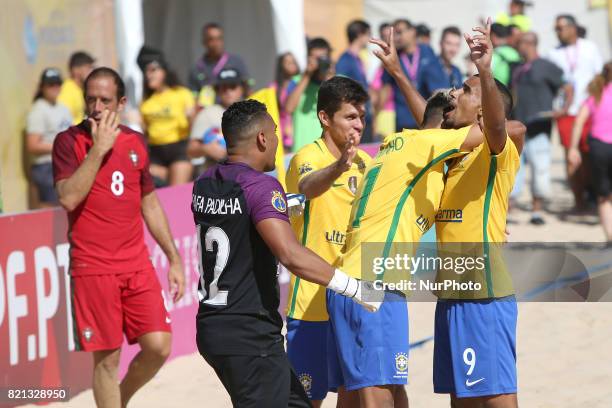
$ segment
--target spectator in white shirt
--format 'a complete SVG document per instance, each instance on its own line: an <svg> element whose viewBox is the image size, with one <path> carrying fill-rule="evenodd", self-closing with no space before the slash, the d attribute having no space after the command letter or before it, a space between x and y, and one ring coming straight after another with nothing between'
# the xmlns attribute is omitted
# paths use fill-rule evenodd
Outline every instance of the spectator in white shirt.
<svg viewBox="0 0 612 408"><path fill-rule="evenodd" d="M62 83L62 78L58 69L52 68L47 68L42 73L37 92L34 98L34 102L27 116L26 141L27 152L33 157L30 176L33 184L36 188L38 195L34 208L41 208L59 205L58 199L54 189L51 152L54 140L57 134L70 126L73 118L68 108L58 101Z"/></svg>
<svg viewBox="0 0 612 408"><path fill-rule="evenodd" d="M573 86L573 99L566 114L557 119L557 124L561 140L567 154L570 145L572 131L576 116L582 105L588 96L587 89L588 84L602 69L603 61L600 53L596 45L590 41L579 37L579 27L574 17L570 15L561 15L556 18L555 30L561 45L549 51L548 58L563 70L565 81ZM567 175L574 195L576 210L583 210L585 206L584 195L588 181L587 165L583 165L572 175ZM586 125L584 129L580 146L583 153L586 153L588 149L586 139L590 126ZM583 154L583 161L587 160L588 156Z"/></svg>

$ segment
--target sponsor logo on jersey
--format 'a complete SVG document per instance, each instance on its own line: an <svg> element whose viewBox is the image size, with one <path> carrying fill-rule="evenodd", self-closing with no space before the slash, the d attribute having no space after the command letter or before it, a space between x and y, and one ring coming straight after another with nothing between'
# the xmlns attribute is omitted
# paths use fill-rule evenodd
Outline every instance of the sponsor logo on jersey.
<svg viewBox="0 0 612 408"><path fill-rule="evenodd" d="M356 194L357 188L357 177L355 176L350 176L348 180L348 184L350 191L354 194Z"/></svg>
<svg viewBox="0 0 612 408"><path fill-rule="evenodd" d="M312 387L312 376L307 373L303 373L299 375L299 380L303 387L306 392L310 391Z"/></svg>
<svg viewBox="0 0 612 408"><path fill-rule="evenodd" d="M226 199L206 197L200 195L192 194L192 205L193 211L206 214L215 215L242 214L240 202L238 198L230 198Z"/></svg>
<svg viewBox="0 0 612 408"><path fill-rule="evenodd" d="M137 153L133 150L130 150L129 155L129 157L134 167L137 167L139 158Z"/></svg>
<svg viewBox="0 0 612 408"><path fill-rule="evenodd" d="M274 208L278 211L282 213L286 213L287 206L284 198L282 193L278 190L274 190L273 192L272 190L272 196L271 203Z"/></svg>
<svg viewBox="0 0 612 408"><path fill-rule="evenodd" d="M423 232L424 232L428 231L431 226L431 223L429 219L425 217L421 214L416 220L415 222L418 228Z"/></svg>
<svg viewBox="0 0 612 408"><path fill-rule="evenodd" d="M485 380L485 378L484 377L474 381L471 381L468 379L466 379L465 385L466 383L466 387L471 387L476 384L480 382Z"/></svg>
<svg viewBox="0 0 612 408"><path fill-rule="evenodd" d="M402 136L398 136L391 140L385 144L381 145L380 149L376 156L377 157L379 157L387 154L392 152L399 151L403 148L404 144L404 140Z"/></svg>
<svg viewBox="0 0 612 408"><path fill-rule="evenodd" d="M299 175L302 175L307 173L313 170L313 169L310 163L306 162L301 165L298 170Z"/></svg>
<svg viewBox="0 0 612 408"><path fill-rule="evenodd" d="M82 334L83 338L88 342L90 341L93 335L93 331L90 327L86 327L83 331Z"/></svg>
<svg viewBox="0 0 612 408"><path fill-rule="evenodd" d="M325 237L326 241L335 244L339 245L343 245L345 241L346 236L347 235L337 230L334 230L330 231L326 231L325 233Z"/></svg>
<svg viewBox="0 0 612 408"><path fill-rule="evenodd" d="M408 367L408 356L406 353L400 352L395 354L395 361L396 375L407 375Z"/></svg>
<svg viewBox="0 0 612 408"><path fill-rule="evenodd" d="M440 208L437 213L435 219L436 222L447 222L462 223L462 209L446 209Z"/></svg>

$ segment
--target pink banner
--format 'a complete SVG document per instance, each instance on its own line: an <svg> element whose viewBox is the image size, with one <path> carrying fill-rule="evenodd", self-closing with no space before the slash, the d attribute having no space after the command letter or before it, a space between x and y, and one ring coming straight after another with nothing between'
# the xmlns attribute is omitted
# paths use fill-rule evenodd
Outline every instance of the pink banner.
<svg viewBox="0 0 612 408"><path fill-rule="evenodd" d="M199 278L197 252L197 239L192 215L190 207L191 201L192 183L184 185L160 189L156 191L167 215L174 240L183 261L186 280L185 294L178 303L173 304L168 290L167 272L168 268L168 261L162 250L145 228L145 241L148 245L152 261L163 289L166 305L171 317L173 334L170 359L197 351L195 340L195 318L198 306L197 293L197 287ZM125 341L121 358L121 376L125 373L132 358L139 350L138 345L129 346Z"/></svg>
<svg viewBox="0 0 612 408"><path fill-rule="evenodd" d="M70 284L68 275L69 255L69 246L67 242L67 218L64 210L59 208L16 215L0 216L0 357L1 387L25 387L29 388L52 387L68 387L71 397L91 386L91 356L82 352L73 352L74 346L70 300ZM171 358L196 352L195 337L195 316L197 309L197 287L198 279L197 256L197 241L190 208L192 185L188 184L180 186L156 190L167 215L175 241L184 262L186 277L186 288L184 297L176 304L172 304L168 291L167 275L168 261L160 248L147 232L145 238L162 287L172 322L173 340ZM121 359L121 376L125 373L130 360L138 352L138 346L124 346Z"/></svg>

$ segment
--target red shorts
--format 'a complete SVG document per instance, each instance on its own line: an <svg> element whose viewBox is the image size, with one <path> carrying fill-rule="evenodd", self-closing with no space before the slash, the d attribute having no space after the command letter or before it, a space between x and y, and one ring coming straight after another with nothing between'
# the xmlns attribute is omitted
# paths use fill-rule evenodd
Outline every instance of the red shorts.
<svg viewBox="0 0 612 408"><path fill-rule="evenodd" d="M567 116L563 116L557 119L557 125L562 145L568 150L570 146L574 123L576 117L568 115ZM584 152L588 152L587 137L590 131L591 127L591 119L589 118L582 129L582 133L580 142L579 147L580 151Z"/></svg>
<svg viewBox="0 0 612 408"><path fill-rule="evenodd" d="M165 306L162 290L154 269L149 269L131 273L72 276L71 280L73 325L76 350L87 351L110 350L122 347L124 332L129 344L135 344L139 337L147 333L159 331L171 332L170 318Z"/></svg>

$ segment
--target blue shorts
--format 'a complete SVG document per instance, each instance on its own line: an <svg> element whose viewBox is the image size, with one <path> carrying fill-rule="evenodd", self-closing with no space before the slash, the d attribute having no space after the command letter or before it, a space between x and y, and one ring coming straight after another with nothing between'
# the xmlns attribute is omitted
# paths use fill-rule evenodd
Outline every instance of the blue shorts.
<svg viewBox="0 0 612 408"><path fill-rule="evenodd" d="M386 292L384 303L376 313L369 312L351 299L329 290L326 291L328 313L330 317L330 329L328 337L328 346L329 382L330 386L336 388L343 385L349 391L371 386L384 385L404 385L408 383L408 357L409 351L407 303L403 295Z"/></svg>
<svg viewBox="0 0 612 408"><path fill-rule="evenodd" d="M514 295L505 298L480 301L463 301L441 300L437 302L435 317L434 367L433 376L435 393L450 393L460 397L473 397L517 393L516 348L517 305Z"/></svg>
<svg viewBox="0 0 612 408"><path fill-rule="evenodd" d="M287 351L288 357L310 400L323 400L330 389L328 385L328 371L327 338L329 327L329 321L305 321L291 318L287 318Z"/></svg>
<svg viewBox="0 0 612 408"><path fill-rule="evenodd" d="M40 202L59 204L58 198L54 186L52 163L50 161L49 163L35 164L31 166L31 178L38 191L39 198Z"/></svg>

